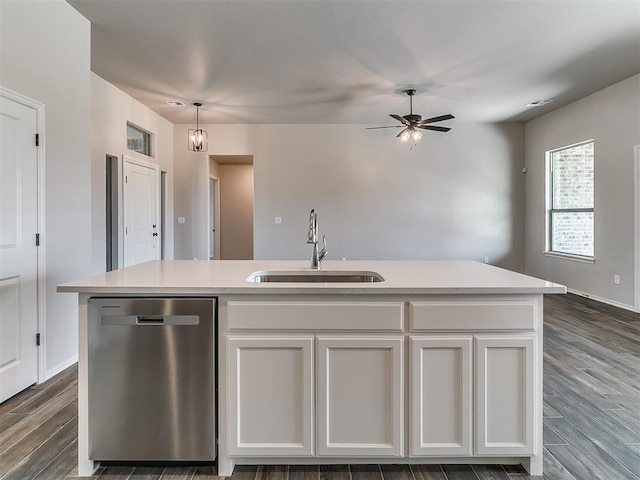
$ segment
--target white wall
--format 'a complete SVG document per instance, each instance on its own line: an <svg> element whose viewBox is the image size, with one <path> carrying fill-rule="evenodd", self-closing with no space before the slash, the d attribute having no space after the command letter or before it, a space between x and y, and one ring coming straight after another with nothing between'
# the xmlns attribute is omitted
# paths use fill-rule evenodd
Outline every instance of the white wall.
<svg viewBox="0 0 640 480"><path fill-rule="evenodd" d="M398 141L389 130L366 130L360 125L204 125L209 134L209 154L254 155L254 256L258 259L305 259L310 256L310 246L306 244L309 209L318 210L320 233L328 236L329 258L368 259L482 259L487 255L492 263L517 271L524 269L524 180L521 170L524 165L524 127L520 124L468 124L458 121L447 135L428 131L415 147ZM206 251L206 195L198 197L196 192L204 189L207 167L206 154L195 154L181 147L189 125L174 125L175 159L184 168L179 179L176 171L176 216L180 210L192 217L188 238L176 236L176 258L204 257ZM274 216L284 217L281 225L274 224Z"/></svg>
<svg viewBox="0 0 640 480"><path fill-rule="evenodd" d="M92 126L91 153L92 175L91 181L92 209L92 270L97 273L105 271L106 237L106 172L105 161L107 153L121 159L125 155L159 165L161 171L167 172L167 180L166 216L169 220L165 226L165 259L172 259L174 247L173 242L174 231L173 214L173 125L168 121L122 91L95 74L91 72L91 120ZM149 157L127 149L126 132L127 121L153 134L152 135L152 156Z"/></svg>
<svg viewBox="0 0 640 480"><path fill-rule="evenodd" d="M634 302L634 145L640 144L640 75L637 75L529 122L525 125L526 145L526 165L528 169L526 176L526 273L564 284L571 289L630 308ZM545 151L583 141L595 139L595 263L591 264L544 256L545 247ZM614 274L620 275L621 285L613 285Z"/></svg>
<svg viewBox="0 0 640 480"><path fill-rule="evenodd" d="M45 104L45 129L43 141L45 156L45 231L42 236L43 247L46 258L45 327L43 334L46 376L50 376L74 362L77 355L77 300L75 295L55 293L56 285L86 276L91 273L91 190L90 128L90 23L63 0L37 1L23 0L12 2L3 1L0 5L0 84L8 88Z"/></svg>

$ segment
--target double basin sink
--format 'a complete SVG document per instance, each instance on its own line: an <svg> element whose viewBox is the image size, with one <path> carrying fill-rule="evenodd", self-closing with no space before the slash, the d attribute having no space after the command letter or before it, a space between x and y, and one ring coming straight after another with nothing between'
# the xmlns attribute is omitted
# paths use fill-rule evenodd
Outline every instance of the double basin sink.
<svg viewBox="0 0 640 480"><path fill-rule="evenodd" d="M383 282L384 278L376 272L368 271L348 271L326 270L266 270L252 273L246 280L255 283L271 283L275 282L280 283L370 283Z"/></svg>

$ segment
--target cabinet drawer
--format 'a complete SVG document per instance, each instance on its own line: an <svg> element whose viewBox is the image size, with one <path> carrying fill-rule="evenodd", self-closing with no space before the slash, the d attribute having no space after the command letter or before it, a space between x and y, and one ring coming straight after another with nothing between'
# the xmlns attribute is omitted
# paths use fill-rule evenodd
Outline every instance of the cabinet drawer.
<svg viewBox="0 0 640 480"><path fill-rule="evenodd" d="M410 302L409 307L410 328L414 331L431 330L535 330L535 302L521 301L483 301L459 303L453 302Z"/></svg>
<svg viewBox="0 0 640 480"><path fill-rule="evenodd" d="M403 331L403 302L381 302L375 303L351 302L257 302L229 301L227 305L228 326L229 330L346 330L395 331Z"/></svg>

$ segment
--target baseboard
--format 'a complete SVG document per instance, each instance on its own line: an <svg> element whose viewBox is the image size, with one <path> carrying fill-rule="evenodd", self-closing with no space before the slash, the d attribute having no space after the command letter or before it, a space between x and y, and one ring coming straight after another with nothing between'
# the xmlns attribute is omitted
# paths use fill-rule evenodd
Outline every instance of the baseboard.
<svg viewBox="0 0 640 480"><path fill-rule="evenodd" d="M640 313L634 306L629 305L611 300L569 288L567 288L567 292L574 294L593 300L613 306L627 310L637 313Z"/></svg>
<svg viewBox="0 0 640 480"><path fill-rule="evenodd" d="M78 357L77 355L66 361L60 364L54 368L50 370L45 373L45 381L48 380L78 362Z"/></svg>

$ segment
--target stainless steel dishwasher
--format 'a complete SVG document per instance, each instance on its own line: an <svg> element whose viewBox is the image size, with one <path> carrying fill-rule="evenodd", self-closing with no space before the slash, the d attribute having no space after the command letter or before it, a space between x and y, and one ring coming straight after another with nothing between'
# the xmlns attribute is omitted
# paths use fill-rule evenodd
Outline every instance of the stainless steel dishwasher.
<svg viewBox="0 0 640 480"><path fill-rule="evenodd" d="M89 298L88 303L89 444L90 459L102 461L147 461L160 462L183 461L207 462L215 460L215 356L214 325L215 299L189 298Z"/></svg>

